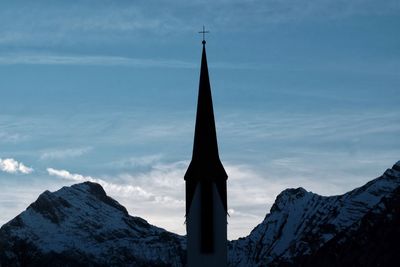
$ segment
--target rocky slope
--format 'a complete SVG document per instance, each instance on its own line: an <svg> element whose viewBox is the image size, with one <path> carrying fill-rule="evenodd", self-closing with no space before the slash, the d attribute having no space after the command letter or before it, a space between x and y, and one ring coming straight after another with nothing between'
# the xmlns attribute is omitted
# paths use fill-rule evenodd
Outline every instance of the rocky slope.
<svg viewBox="0 0 400 267"><path fill-rule="evenodd" d="M181 266L185 260L184 245L184 238L149 224L141 218L129 216L125 208L106 195L102 187L94 183L87 182L69 187L65 187L53 193L47 191L40 195L38 199L19 215L0 229L0 266Z"/></svg>
<svg viewBox="0 0 400 267"><path fill-rule="evenodd" d="M313 254L307 255L294 260L296 266L361 266L365 267L380 266L399 266L399 262L400 248L399 244L400 236L400 188L397 188L393 193L386 197L373 209L366 214L359 223L352 227L347 231L343 231L326 243Z"/></svg>
<svg viewBox="0 0 400 267"><path fill-rule="evenodd" d="M279 194L270 212L265 218L247 237L229 242L229 266L396 266L397 258L400 253L398 242L400 236L400 161L381 176L361 187L339 196L324 197L307 191L302 188L288 189ZM101 186L94 183L87 182L69 187L65 187L53 193L46 191L23 212L0 229L0 266L185 266L185 238L149 224L139 217L133 217L128 214L125 208L106 195Z"/></svg>
<svg viewBox="0 0 400 267"><path fill-rule="evenodd" d="M399 232L400 227L393 222L399 217L399 208L394 203L398 203L400 187L400 161L390 169L386 170L384 174L361 187L342 195L327 197L308 192L302 188L288 189L279 194L270 212L260 224L246 237L230 243L230 266L366 266L351 258L358 252L358 259L365 258L374 254L377 261L380 260L379 250L386 241L382 238L375 240L367 236L367 231L385 232L386 236ZM399 246L388 247L388 253L400 252ZM375 222L373 231L367 228ZM393 228L379 229L384 226ZM336 250L342 246L342 251Z"/></svg>

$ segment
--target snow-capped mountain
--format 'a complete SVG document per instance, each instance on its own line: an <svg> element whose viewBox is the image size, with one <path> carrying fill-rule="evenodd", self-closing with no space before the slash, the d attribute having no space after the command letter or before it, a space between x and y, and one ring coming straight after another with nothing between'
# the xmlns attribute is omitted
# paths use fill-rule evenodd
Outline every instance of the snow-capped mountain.
<svg viewBox="0 0 400 267"><path fill-rule="evenodd" d="M326 197L309 192L302 188L288 189L279 194L270 212L260 224L246 237L229 242L229 266L398 266L394 261L400 254L400 192L400 161L382 175L363 186L342 195ZM124 207L106 195L101 186L94 183L87 182L60 189L53 193L46 191L23 212L0 229L0 266L185 266L185 238L149 224L141 218L130 216Z"/></svg>
<svg viewBox="0 0 400 267"><path fill-rule="evenodd" d="M181 266L185 259L184 247L185 238L149 224L141 218L130 216L125 208L106 195L102 187L96 183L86 182L61 189L53 193L46 191L40 195L38 199L23 212L0 229L0 266Z"/></svg>
<svg viewBox="0 0 400 267"><path fill-rule="evenodd" d="M230 243L229 257L231 266L327 266L327 264L318 264L310 259L314 255L321 254L323 249L328 253L337 253L337 251L327 251L328 246L336 247L347 242L350 233L355 233L373 212L376 217L386 218L390 209L387 205L395 203L399 197L400 185L400 160L390 169L386 170L382 176L371 181L361 187L342 195L326 197L309 192L302 188L292 189L286 189L278 195L270 212L260 224L246 237ZM368 252L367 250L364 256L378 248L379 244L373 244ZM355 247L362 244L361 237L368 238L361 235L359 240L354 243ZM347 265L332 265L335 266L367 266L354 263ZM400 246L397 245L394 249L400 253ZM347 256L344 250L342 257Z"/></svg>

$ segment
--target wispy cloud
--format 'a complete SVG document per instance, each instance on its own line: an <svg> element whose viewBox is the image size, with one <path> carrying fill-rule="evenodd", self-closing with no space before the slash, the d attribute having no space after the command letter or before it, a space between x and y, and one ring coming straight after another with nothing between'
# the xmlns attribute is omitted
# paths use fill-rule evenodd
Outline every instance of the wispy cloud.
<svg viewBox="0 0 400 267"><path fill-rule="evenodd" d="M16 174L20 173L21 174L29 174L33 172L34 171L33 168L28 167L21 162L16 161L15 159L11 158L1 159L0 157L0 170L1 170L8 173Z"/></svg>
<svg viewBox="0 0 400 267"><path fill-rule="evenodd" d="M400 132L399 117L399 112L365 112L361 114L352 112L352 113L339 112L328 114L319 114L319 115L303 113L295 114L286 113L278 114L274 113L266 114L261 114L253 113L251 118L243 118L242 116L229 114L226 118L222 118L221 129L235 136L249 137L253 140L256 139L281 140L292 141L298 139L308 138L307 142L317 141L322 142L345 140L350 141L357 137L366 137L370 135Z"/></svg>
<svg viewBox="0 0 400 267"><path fill-rule="evenodd" d="M0 143L17 143L23 141L25 141L27 138L27 136L19 134L20 133L11 133L3 131L0 131Z"/></svg>
<svg viewBox="0 0 400 267"><path fill-rule="evenodd" d="M38 3L27 3L22 6L13 5L0 9L0 23L5 26L0 39L0 43L9 44L19 44L28 43L36 45L42 44L51 45L55 43L68 45L88 41L101 40L105 43L127 41L135 41L139 35L147 37L151 35L159 37L184 34L188 32L194 32L205 20L217 30L232 31L253 30L262 29L267 25L294 21L322 19L334 19L362 15L399 14L400 8L398 1L392 0L383 1L375 0L358 0L342 1L311 0L303 1L286 0L264 1L260 0L244 1L222 1L169 1L164 3L159 1L129 2L124 1L111 5L100 1L95 8L91 4L80 1L67 6L62 4L46 5Z"/></svg>
<svg viewBox="0 0 400 267"><path fill-rule="evenodd" d="M88 181L98 183L103 186L106 190L114 193L131 194L135 194L140 197L147 199L151 199L153 195L142 188L138 186L126 185L120 185L112 183L107 182L101 179L96 178L89 176L84 176L80 174L72 173L66 170L62 170L50 168L46 168L49 175L58 177L76 182L83 182Z"/></svg>
<svg viewBox="0 0 400 267"><path fill-rule="evenodd" d="M168 68L191 69L198 68L198 63L189 62L180 60L170 59L155 59L137 58L118 56L97 55L93 56L85 55L71 55L29 54L19 53L17 54L6 54L0 55L0 65L69 65L92 66L121 66L143 68ZM216 69L255 69L261 67L254 64L246 63L215 62L209 65Z"/></svg>
<svg viewBox="0 0 400 267"><path fill-rule="evenodd" d="M62 170L50 168L46 168L49 175L59 177L68 180L76 182L81 182L88 181L98 183L104 187L106 191L110 192L113 195L131 196L132 198L142 200L165 204L182 204L181 202L172 198L168 196L157 195L147 190L140 186L136 186L129 184L119 184L105 181L104 179L97 178L90 176L84 176L80 174L72 173L66 170Z"/></svg>
<svg viewBox="0 0 400 267"><path fill-rule="evenodd" d="M145 167L150 166L158 162L164 157L160 154L156 154L154 155L149 155L137 157L131 157L124 159L113 161L106 164L115 168L127 168Z"/></svg>
<svg viewBox="0 0 400 267"><path fill-rule="evenodd" d="M198 66L193 63L176 60L162 59L148 59L124 57L108 56L98 56L76 55L63 55L23 54L0 55L0 64L3 65L26 64L47 65L89 65L112 66L123 66L142 67L146 68L150 67L169 68L194 68Z"/></svg>
<svg viewBox="0 0 400 267"><path fill-rule="evenodd" d="M78 157L90 152L92 149L92 147L83 147L81 148L72 148L53 150L43 151L40 157L41 160L63 159L68 158L74 157Z"/></svg>

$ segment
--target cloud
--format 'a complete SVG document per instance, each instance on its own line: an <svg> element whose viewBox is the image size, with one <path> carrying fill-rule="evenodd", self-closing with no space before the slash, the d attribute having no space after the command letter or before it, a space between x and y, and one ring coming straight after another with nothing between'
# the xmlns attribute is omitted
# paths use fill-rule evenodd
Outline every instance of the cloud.
<svg viewBox="0 0 400 267"><path fill-rule="evenodd" d="M236 164L229 162L224 162L225 168L229 176L227 185L228 189L228 205L230 217L228 218L229 236L230 239L241 237L250 232L255 226L261 222L274 202L277 195L286 188L302 186L306 188L320 189L329 184L331 181L319 182L315 182L311 179L284 176L279 178L279 174L275 177L256 169L252 166L245 164ZM154 163L149 171L136 174L126 173L117 176L125 183L134 183L144 189L151 192L156 196L163 196L160 201L154 202L133 200L133 196L126 195L124 196L116 195L113 196L129 210L131 214L137 214L152 223L181 234L185 234L184 216L185 214L184 206L185 186L184 175L190 161L178 161L170 163L162 163L158 162ZM326 194L326 191L320 191Z"/></svg>
<svg viewBox="0 0 400 267"><path fill-rule="evenodd" d="M59 55L37 54L11 54L0 56L0 65L28 64L27 65L33 64L40 65L89 65L112 66L121 66L142 67L147 68L151 67L168 68L195 68L198 66L194 63L170 59L149 59L125 57L109 56L98 56L76 55Z"/></svg>
<svg viewBox="0 0 400 267"><path fill-rule="evenodd" d="M33 168L28 167L26 166L21 162L16 161L15 159L11 158L1 159L0 157L0 170L1 170L8 173L16 174L20 173L21 174L29 174L33 172L34 171Z"/></svg>
<svg viewBox="0 0 400 267"><path fill-rule="evenodd" d="M123 1L111 5L99 2L94 9L90 2L79 2L66 6L62 4L46 5L38 3L27 3L23 5L8 5L0 9L0 22L4 27L0 39L0 43L7 44L28 44L40 47L58 44L68 45L87 42L92 43L100 40L105 44L109 43L134 42L150 36L166 39L173 36L196 32L199 26L205 21L216 30L232 31L252 31L265 28L266 25L305 20L325 19L337 19L360 15L399 14L400 6L396 0L381 1L377 0L352 0L344 1L308 0L304 1L284 0L264 1L260 0L244 1L175 1L161 2L147 1L141 2Z"/></svg>
<svg viewBox="0 0 400 267"><path fill-rule="evenodd" d="M106 164L115 168L126 168L133 167L131 168L141 167L145 167L150 166L160 161L163 156L160 154L156 154L154 155L149 155L138 157L131 157L124 159L119 160L110 162Z"/></svg>
<svg viewBox="0 0 400 267"><path fill-rule="evenodd" d="M58 177L80 183L87 181L98 183L104 187L108 191L115 193L119 193L126 194L130 193L132 194L136 194L141 197L148 199L152 198L152 194L137 186L125 185L126 186L110 183L100 179L89 176L84 176L80 174L75 174L70 172L66 170L61 170L50 168L46 168L49 175Z"/></svg>
<svg viewBox="0 0 400 267"><path fill-rule="evenodd" d="M228 175L228 205L230 217L228 219L229 238L234 239L246 235L264 219L278 194L287 188L303 187L307 190L323 195L330 195L341 194L363 184L372 178L367 170L363 172L358 169L354 170L354 158L347 166L341 165L344 155L339 152L330 152L325 155L312 150L302 150L298 156L293 150L291 156L282 156L276 155L269 159L263 157L267 162L256 161L253 165L230 162L223 162ZM136 167L129 171L118 174L113 177L98 178L74 173L64 170L50 168L46 169L50 175L58 177L74 182L92 181L101 184L108 194L125 206L132 215L143 217L151 223L180 234L185 234L184 216L185 212L185 183L183 178L189 162L188 160L165 163L161 162L164 158L156 154L140 158L140 157L119 161L118 168L132 164ZM388 158L378 163L387 166ZM137 172L142 165L146 165L145 171ZM332 171L332 166L340 166L340 170ZM321 161L324 157L328 157L332 160L328 162ZM365 164L359 163L361 169L368 165L369 160ZM376 159L369 159L377 165Z"/></svg>
<svg viewBox="0 0 400 267"><path fill-rule="evenodd" d="M84 147L80 148L74 148L55 150L43 151L40 157L41 160L56 159L62 159L81 156L91 151L93 147Z"/></svg>
<svg viewBox="0 0 400 267"><path fill-rule="evenodd" d="M189 161L176 161L178 162L166 163L154 162L150 170L139 174L124 173L117 175L118 182L110 182L108 178L102 179L69 172L67 170L47 168L49 175L54 176L74 182L80 182L89 181L98 183L103 186L107 193L116 199L128 209L130 213L140 216L154 224L181 234L185 234L184 216L185 212L184 208L185 184L183 177ZM251 231L263 218L279 192L287 187L287 182L273 181L267 180L246 165L235 165L227 163L226 168L229 176L228 185L228 196L230 213L229 224L229 238L237 238Z"/></svg>
<svg viewBox="0 0 400 267"><path fill-rule="evenodd" d="M0 143L12 143L14 144L19 142L24 141L28 138L27 137L22 135L18 133L12 133L1 131L0 132Z"/></svg>
<svg viewBox="0 0 400 267"><path fill-rule="evenodd" d="M303 187L307 190L324 195L341 194L364 183L380 174L398 159L398 143L396 138L399 131L398 120L398 112L365 112L361 114L355 112L320 114L315 116L305 113L259 113L241 113L219 118L220 150L224 165L228 173L228 203L230 211L229 226L229 238L237 238L250 232L266 215L278 194L286 188ZM136 142L146 145L146 152L154 150L147 147L156 142L165 142L174 136L176 144L173 154L159 145L156 151L165 150L160 154L130 157L130 153L139 146L132 146L130 150L119 155L129 155L124 159L116 160L105 158L99 158L112 166L112 175L84 175L59 168L49 168L48 173L54 177L60 177L53 184L68 184L86 181L98 182L104 187L108 194L125 206L132 215L143 217L151 223L181 234L185 233L184 203L185 187L183 177L189 161L163 162L171 159L172 155L182 155L179 145L188 140L186 155L190 153L192 134L190 119L183 123L165 120L169 123L158 121L156 129L163 129L161 134L157 132L149 139L150 128L137 127L133 117L114 114L110 117L96 114L100 119L85 119L83 123L74 119L69 129L65 129L61 132L71 140L75 129L80 129L79 134L90 137L97 147L99 143L132 142L132 138L121 137L117 135L128 133L136 138ZM110 171L109 165L99 169L98 159L93 159L96 163L95 168L92 161L87 167L81 164L80 168L96 169L102 173ZM183 125L184 131L174 132L172 125ZM101 132L106 128L115 131L96 137L96 133ZM96 128L86 121L100 122ZM54 129L63 129L59 125L54 124ZM112 124L117 118L121 118L118 124ZM52 123L36 123L40 125L49 125Z"/></svg>
<svg viewBox="0 0 400 267"><path fill-rule="evenodd" d="M84 176L80 174L72 173L66 170L60 170L52 168L47 168L48 175L59 177L68 180L80 183L83 182L88 181L100 184L104 189L112 195L125 196L129 196L135 199L154 202L158 203L169 204L181 204L180 201L176 200L171 197L167 196L157 195L148 191L140 186L136 186L129 184L120 184L104 181L106 180L88 176Z"/></svg>
<svg viewBox="0 0 400 267"><path fill-rule="evenodd" d="M309 164L310 158L293 157L276 157L263 167L229 162L223 162L229 176L228 181L228 206L229 210L228 227L229 239L233 239L247 235L255 226L261 222L274 202L277 195L286 188L294 188L301 187L323 195L341 194L355 187L360 186L373 177L353 177L350 173L342 174L338 172L332 174L327 172L329 166L322 165L318 162L312 165ZM130 214L144 218L153 224L180 234L185 234L185 203L184 199L185 193L185 184L183 176L190 161L179 161L167 163L161 162L162 156L152 155L141 158L132 158L121 163L124 164L142 164L149 165L145 171L137 173L127 172L118 174L113 177L99 177L87 176L62 169L47 168L48 174L74 183L88 181L99 183L110 196L114 198L127 208ZM330 162L337 167L339 162ZM340 159L339 154L332 157ZM345 184L340 182L346 180Z"/></svg>
<svg viewBox="0 0 400 267"><path fill-rule="evenodd" d="M137 58L117 56L97 55L93 56L85 55L65 55L61 54L57 55L43 54L29 54L20 53L16 54L6 54L0 55L0 65L69 65L92 66L121 66L143 68L168 68L191 69L199 68L197 63L172 59L155 59ZM216 69L255 69L260 67L254 64L244 63L215 62L208 65Z"/></svg>
<svg viewBox="0 0 400 267"><path fill-rule="evenodd" d="M151 223L181 234L185 234L184 215L185 206L184 195L184 182L183 177L187 163L186 161L173 162L175 163L163 164L156 162L153 163L150 170L138 174L124 173L120 174L115 177L101 178L90 176L86 176L61 169L46 168L49 175L67 180L74 183L78 183L88 181L99 183L109 195L117 200L128 209L131 215L143 217Z"/></svg>

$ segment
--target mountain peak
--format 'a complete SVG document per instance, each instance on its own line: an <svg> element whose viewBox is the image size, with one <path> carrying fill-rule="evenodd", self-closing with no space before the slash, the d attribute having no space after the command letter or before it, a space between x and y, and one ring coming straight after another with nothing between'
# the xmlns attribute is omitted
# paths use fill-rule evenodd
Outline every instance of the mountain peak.
<svg viewBox="0 0 400 267"><path fill-rule="evenodd" d="M103 188L100 184L88 181L81 183L72 185L71 188L78 188L94 195L97 195L102 197L106 196L106 193Z"/></svg>
<svg viewBox="0 0 400 267"><path fill-rule="evenodd" d="M127 215L128 213L126 209L126 208L121 205L116 201L107 195L103 188L100 184L92 182L87 181L79 184L72 185L71 188L73 189L77 189L77 190L89 193L90 195L94 197L98 200L104 203L121 211Z"/></svg>
<svg viewBox="0 0 400 267"><path fill-rule="evenodd" d="M298 188L292 188L286 189L279 194L276 198L275 202L271 208L271 212L276 211L281 211L288 207L289 206L294 204L306 198L310 197L314 194L305 190L304 188L300 187Z"/></svg>
<svg viewBox="0 0 400 267"><path fill-rule="evenodd" d="M53 193L47 190L40 195L37 200L28 207L39 214L53 223L59 223L63 221L69 210L81 210L85 208L96 207L96 209L100 209L104 205L105 205L112 209L116 209L120 211L125 215L128 215L126 208L121 205L115 200L108 196L100 184L89 182L82 182L84 183L75 184L69 187L65 186ZM75 214L79 215L79 211Z"/></svg>
<svg viewBox="0 0 400 267"><path fill-rule="evenodd" d="M230 253L231 260L234 266L263 266L267 265L276 266L296 266L303 265L295 262L314 253L327 243L338 242L334 238L358 229L362 220L366 221L365 226L369 223L366 216L372 211L377 214L384 212L377 217L386 219L385 206L392 201L400 189L400 166L398 161L392 169L386 170L384 174L360 187L342 195L330 196L322 196L309 192L302 188L286 189L278 195L269 213L262 222L252 231L248 237L240 239L233 244ZM326 264L314 265L317 266L325 266Z"/></svg>
<svg viewBox="0 0 400 267"><path fill-rule="evenodd" d="M308 193L310 193L302 187L297 187L299 188L289 188L282 191L277 197L278 198L283 197L287 197L291 198L296 199L303 197Z"/></svg>
<svg viewBox="0 0 400 267"><path fill-rule="evenodd" d="M5 266L20 266L25 264L21 260L31 257L29 266L43 266L52 261L54 267L60 265L120 266L127 262L131 262L136 266L144 266L148 264L152 266L166 266L173 262L177 266L181 266L184 259L183 251L185 244L183 237L166 231L150 224L142 218L130 216L125 208L116 201L107 195L101 185L90 182L85 182L60 189L54 192L45 191L23 212L0 229L0 255L1 263ZM18 254L21 249L28 251L24 258L19 258ZM3 250L8 252L7 260L1 259ZM81 264L87 261L91 264ZM115 254L115 257L108 257Z"/></svg>

